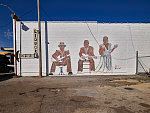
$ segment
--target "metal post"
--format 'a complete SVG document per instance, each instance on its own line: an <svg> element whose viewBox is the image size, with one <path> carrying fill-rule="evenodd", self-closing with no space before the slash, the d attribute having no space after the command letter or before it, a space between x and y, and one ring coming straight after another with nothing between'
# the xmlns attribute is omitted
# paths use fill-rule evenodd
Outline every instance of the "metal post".
<svg viewBox="0 0 150 113"><path fill-rule="evenodd" d="M40 15L40 0L37 0L38 10L38 24L39 36L38 34L39 38L39 76L42 77L42 60L41 47L41 28Z"/></svg>
<svg viewBox="0 0 150 113"><path fill-rule="evenodd" d="M15 76L13 77L18 77L17 74L17 52L16 39L16 21L20 20L19 19L19 18L15 13L11 15L13 19L14 27L13 25L14 37L14 47L15 51L14 49L15 55Z"/></svg>
<svg viewBox="0 0 150 113"><path fill-rule="evenodd" d="M136 51L136 73L138 76L138 51Z"/></svg>
<svg viewBox="0 0 150 113"><path fill-rule="evenodd" d="M15 46L14 44L15 48L14 47L15 50L15 75L17 78L17 53L16 49L17 51L16 44L16 19L13 19L14 23L14 39L15 43L14 41Z"/></svg>

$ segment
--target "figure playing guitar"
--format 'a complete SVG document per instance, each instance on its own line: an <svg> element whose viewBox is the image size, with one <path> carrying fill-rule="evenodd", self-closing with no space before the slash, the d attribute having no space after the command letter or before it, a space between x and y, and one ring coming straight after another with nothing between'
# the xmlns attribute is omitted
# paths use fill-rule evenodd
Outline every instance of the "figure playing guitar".
<svg viewBox="0 0 150 113"><path fill-rule="evenodd" d="M81 59L79 59L78 64L78 71L79 73L83 71L83 62L85 61L89 61L90 63L90 69L91 71L95 71L95 64L93 58L97 58L94 54L94 48L91 46L89 46L89 41L88 40L84 40L84 47L80 48L80 50L79 55Z"/></svg>
<svg viewBox="0 0 150 113"><path fill-rule="evenodd" d="M52 64L50 72L50 75L53 75L54 71L55 73L56 66L66 66L67 64L67 69L68 75L72 75L71 62L69 50L65 51L64 48L67 46L63 43L65 42L59 42L61 43L57 46L61 49L60 50L56 50L56 51L52 56L55 60Z"/></svg>

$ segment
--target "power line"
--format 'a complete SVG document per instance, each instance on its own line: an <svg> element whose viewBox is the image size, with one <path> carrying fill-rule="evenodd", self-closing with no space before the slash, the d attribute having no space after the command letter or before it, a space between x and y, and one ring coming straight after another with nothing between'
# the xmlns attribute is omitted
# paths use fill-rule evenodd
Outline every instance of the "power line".
<svg viewBox="0 0 150 113"><path fill-rule="evenodd" d="M117 60L128 60L135 59L135 57L124 58L124 59L122 57L122 59L114 57L111 58Z"/></svg>
<svg viewBox="0 0 150 113"><path fill-rule="evenodd" d="M98 45L100 45L96 38L92 32L92 31L90 27L86 21L85 22L92 36Z"/></svg>
<svg viewBox="0 0 150 113"><path fill-rule="evenodd" d="M129 28L130 36L131 40L134 51L136 51L135 48L133 41L133 38L130 25L129 24Z"/></svg>
<svg viewBox="0 0 150 113"><path fill-rule="evenodd" d="M33 12L33 9L32 9L28 11L27 11L23 14L20 16L20 18L25 16ZM0 25L0 28L4 28L10 26L8 25L12 24L12 21L10 21L6 24L2 25Z"/></svg>
<svg viewBox="0 0 150 113"><path fill-rule="evenodd" d="M147 68L148 68L147 65L142 61L142 59L141 60L142 56L141 57L138 57L139 59L138 61L142 68L143 68L143 70L147 73L147 71L145 70L144 66ZM132 36L131 28L129 24L129 31L130 31L131 41L132 42L132 46L133 46L134 51L137 51L135 50L135 47L133 42L133 37ZM146 56L146 57L149 57L149 56ZM143 56L144 57L144 56ZM143 65L144 65L144 66Z"/></svg>
<svg viewBox="0 0 150 113"><path fill-rule="evenodd" d="M86 24L90 32L90 33L98 45L99 45L99 43L93 33L90 27L86 21L85 22ZM51 19L46 11L41 7L42 10L47 17L51 20Z"/></svg>
<svg viewBox="0 0 150 113"><path fill-rule="evenodd" d="M93 33L90 27L86 21L85 22L92 36L98 45L99 45L99 43ZM118 60L126 60L135 59L135 57L132 57L121 59L113 57L113 59ZM135 50L134 44L132 38L131 28L129 28L130 30L130 32L132 43L134 50ZM41 7L42 10L49 19L50 19L50 18L47 12ZM129 25L129 27L130 27L130 26Z"/></svg>
<svg viewBox="0 0 150 113"><path fill-rule="evenodd" d="M30 10L21 15L20 18L25 16L33 12L33 9Z"/></svg>
<svg viewBox="0 0 150 113"><path fill-rule="evenodd" d="M51 19L48 14L44 9L44 8L41 7L41 11L43 11L43 12L47 17L47 18L51 20Z"/></svg>
<svg viewBox="0 0 150 113"><path fill-rule="evenodd" d="M99 45L99 43L93 33L90 27L86 21L85 22L92 36L98 45ZM51 20L51 19L46 11L41 7L42 10L47 17Z"/></svg>

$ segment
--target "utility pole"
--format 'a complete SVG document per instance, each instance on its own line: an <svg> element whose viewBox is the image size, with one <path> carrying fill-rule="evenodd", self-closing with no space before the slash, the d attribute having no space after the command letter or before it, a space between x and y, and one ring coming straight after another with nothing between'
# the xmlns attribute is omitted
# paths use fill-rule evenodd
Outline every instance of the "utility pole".
<svg viewBox="0 0 150 113"><path fill-rule="evenodd" d="M14 47L15 51L15 76L13 77L18 77L17 74L17 53L16 40L16 22L19 18L18 15L17 17L15 13L11 15L13 20L14 28L13 27L14 32L13 30L14 34L14 43L15 49Z"/></svg>
<svg viewBox="0 0 150 113"><path fill-rule="evenodd" d="M38 12L38 31L39 35L38 33L39 41L39 77L42 77L42 58L41 45L41 28L40 15L40 0L37 0Z"/></svg>

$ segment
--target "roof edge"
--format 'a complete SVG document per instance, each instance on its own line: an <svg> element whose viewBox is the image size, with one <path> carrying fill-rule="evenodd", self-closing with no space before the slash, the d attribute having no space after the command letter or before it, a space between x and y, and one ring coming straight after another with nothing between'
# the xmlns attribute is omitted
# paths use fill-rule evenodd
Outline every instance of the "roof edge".
<svg viewBox="0 0 150 113"><path fill-rule="evenodd" d="M104 24L150 24L150 23L143 23L145 22L139 23L126 23L128 22L124 23L120 22L121 23L108 23L100 22L102 23L95 21L41 21L41 23L49 22L50 23L91 23ZM31 23L29 22L37 23L39 21L17 21L20 22L24 22Z"/></svg>

